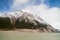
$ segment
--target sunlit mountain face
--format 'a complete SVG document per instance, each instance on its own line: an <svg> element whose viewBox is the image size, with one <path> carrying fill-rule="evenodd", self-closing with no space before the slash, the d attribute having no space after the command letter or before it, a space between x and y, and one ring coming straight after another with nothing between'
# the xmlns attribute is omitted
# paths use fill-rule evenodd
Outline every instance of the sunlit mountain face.
<svg viewBox="0 0 60 40"><path fill-rule="evenodd" d="M0 13L1 11L0 16L2 17L6 17L6 14L9 18L16 17L14 18L18 18L24 13L17 12L21 10L24 12L28 12L28 13L33 15L36 16L37 15L47 22L49 24L53 26L54 28L59 29L60 29L60 17L59 19L60 15L60 0L23 0L25 1L21 0L16 0L12 1L12 0L11 1L5 0L7 1L2 0L4 1L1 0L1 2L0 6L1 4L0 9ZM7 4L7 2L8 2L8 3ZM16 13L17 13L17 14L16 15ZM17 17L17 15L18 15L18 16Z"/></svg>

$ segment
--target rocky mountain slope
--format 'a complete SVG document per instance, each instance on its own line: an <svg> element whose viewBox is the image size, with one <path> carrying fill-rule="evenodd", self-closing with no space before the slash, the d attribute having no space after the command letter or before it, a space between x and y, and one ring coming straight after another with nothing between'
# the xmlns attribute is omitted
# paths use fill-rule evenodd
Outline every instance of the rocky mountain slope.
<svg viewBox="0 0 60 40"><path fill-rule="evenodd" d="M4 15L6 15L6 17L3 17L2 18L0 17L0 28L4 27L3 28L6 28L6 25L7 25L7 27L9 29L17 28L17 29L35 29L38 30L38 32L55 32L55 29L52 26L47 23L45 21L38 16L35 16L34 15L27 12L19 11L18 12L12 12ZM3 26L2 24L7 24ZM8 19L8 20L5 19ZM10 20L8 21L8 20Z"/></svg>

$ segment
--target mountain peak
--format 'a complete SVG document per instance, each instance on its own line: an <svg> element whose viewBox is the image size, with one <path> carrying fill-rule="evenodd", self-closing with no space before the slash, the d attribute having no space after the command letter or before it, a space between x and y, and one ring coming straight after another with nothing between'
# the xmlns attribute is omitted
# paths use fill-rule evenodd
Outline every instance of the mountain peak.
<svg viewBox="0 0 60 40"><path fill-rule="evenodd" d="M16 27L16 28L23 28L23 29L39 29L39 33L40 31L46 32L47 31L47 32L55 32L55 29L50 25L44 21L42 18L40 18L40 16L31 14L30 12L24 12L24 11L15 11L15 12L9 12L9 13L5 14L10 19L10 23L15 26L14 27ZM5 20L5 18L4 19L2 18L2 20L1 20L2 21L2 20ZM6 19L7 19L7 18Z"/></svg>

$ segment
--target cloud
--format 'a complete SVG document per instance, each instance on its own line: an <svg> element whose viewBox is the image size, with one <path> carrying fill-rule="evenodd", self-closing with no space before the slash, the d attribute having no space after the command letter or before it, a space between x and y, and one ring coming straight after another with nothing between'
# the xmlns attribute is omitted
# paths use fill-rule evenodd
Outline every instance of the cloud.
<svg viewBox="0 0 60 40"><path fill-rule="evenodd" d="M0 13L0 17L8 17L2 13Z"/></svg>
<svg viewBox="0 0 60 40"><path fill-rule="evenodd" d="M14 0L14 2L12 6L11 5L11 10L13 10L20 9L21 5L22 5L28 2L30 0Z"/></svg>
<svg viewBox="0 0 60 40"><path fill-rule="evenodd" d="M34 5L27 7L24 9L23 10L23 11L27 10L25 11L29 10L27 11L30 12L34 15L34 14L39 16L43 19L48 23L52 25L54 28L59 29L60 29L59 25L60 27L60 21L58 21L60 18L59 19L60 15L59 17L60 13L60 8L56 7L54 7L48 8L50 7L45 4L41 4L37 6L35 5Z"/></svg>
<svg viewBox="0 0 60 40"><path fill-rule="evenodd" d="M13 5L14 7L19 6L19 5L27 2L29 0L15 0Z"/></svg>

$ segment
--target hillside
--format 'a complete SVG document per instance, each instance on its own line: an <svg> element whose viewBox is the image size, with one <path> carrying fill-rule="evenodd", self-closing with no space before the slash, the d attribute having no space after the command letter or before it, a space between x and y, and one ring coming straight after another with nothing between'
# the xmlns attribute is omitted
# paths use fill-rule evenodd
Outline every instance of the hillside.
<svg viewBox="0 0 60 40"><path fill-rule="evenodd" d="M20 12L9 13L5 16L7 17L0 17L0 29L5 29L9 30L14 29L12 30L17 29L33 29L38 31L36 32L55 32L55 30L52 26L47 23L41 18L39 16L35 16L27 12L19 11ZM20 14L21 14L21 15L20 16Z"/></svg>

